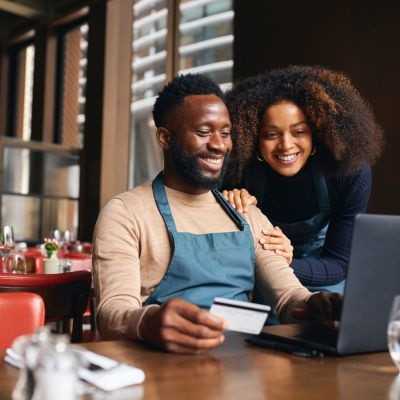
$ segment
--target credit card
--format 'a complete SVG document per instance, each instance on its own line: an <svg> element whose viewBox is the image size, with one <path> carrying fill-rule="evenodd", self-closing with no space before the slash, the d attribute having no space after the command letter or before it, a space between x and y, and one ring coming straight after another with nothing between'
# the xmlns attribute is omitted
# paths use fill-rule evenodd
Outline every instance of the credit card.
<svg viewBox="0 0 400 400"><path fill-rule="evenodd" d="M271 309L270 306L247 302L227 299L218 297L216 297L209 311L213 314L224 318L228 324L228 330L253 334L259 334L264 326L268 313Z"/></svg>

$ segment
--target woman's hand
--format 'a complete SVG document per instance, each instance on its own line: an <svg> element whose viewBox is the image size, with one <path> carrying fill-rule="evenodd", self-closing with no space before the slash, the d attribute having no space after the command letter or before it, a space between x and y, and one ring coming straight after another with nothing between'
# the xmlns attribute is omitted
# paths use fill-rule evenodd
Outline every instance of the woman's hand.
<svg viewBox="0 0 400 400"><path fill-rule="evenodd" d="M223 197L240 213L248 212L248 205L257 205L257 200L254 196L250 195L246 189L234 189L229 191L225 190L222 193Z"/></svg>
<svg viewBox="0 0 400 400"><path fill-rule="evenodd" d="M290 241L284 234L278 226L277 226L272 229L264 229L262 232L265 236L259 239L259 242L265 250L269 250L273 251L278 255L280 255L286 258L289 265L291 264L293 257L293 247Z"/></svg>

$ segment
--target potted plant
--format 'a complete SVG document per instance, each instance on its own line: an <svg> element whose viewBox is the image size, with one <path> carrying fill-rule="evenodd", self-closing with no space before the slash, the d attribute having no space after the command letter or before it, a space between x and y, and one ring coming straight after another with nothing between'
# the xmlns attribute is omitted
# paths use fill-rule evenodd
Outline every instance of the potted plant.
<svg viewBox="0 0 400 400"><path fill-rule="evenodd" d="M49 238L45 238L44 241L44 245L46 256L44 262L44 273L49 274L59 273L59 259L57 255L57 251L59 248L58 240Z"/></svg>

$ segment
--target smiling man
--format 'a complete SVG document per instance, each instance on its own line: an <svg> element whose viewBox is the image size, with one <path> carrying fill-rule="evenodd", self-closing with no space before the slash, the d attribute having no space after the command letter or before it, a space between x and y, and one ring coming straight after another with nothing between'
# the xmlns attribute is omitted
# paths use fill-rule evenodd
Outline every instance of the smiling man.
<svg viewBox="0 0 400 400"><path fill-rule="evenodd" d="M158 141L165 151L164 156L165 167L164 172L164 183L168 186L186 193L197 194L205 193L210 189L216 189L222 182L223 173L226 168L229 154L232 148L232 144L230 132L231 126L229 115L226 107L222 99L214 94L206 95L191 95L186 97L184 101L184 107L180 107L179 112L171 112L164 116L166 110L160 111L156 106L154 116L155 122L158 127L157 134Z"/></svg>
<svg viewBox="0 0 400 400"><path fill-rule="evenodd" d="M262 248L258 241L263 229L271 228L270 222L255 206L251 207L245 218L236 213L225 201L216 189L220 183L232 148L230 119L221 90L211 79L201 75L186 75L174 79L159 94L153 112L158 141L164 152L164 170L152 181L114 197L100 213L94 235L94 267L95 287L98 304L98 318L99 330L104 338L142 339L160 348L175 352L192 353L213 348L224 341L225 322L207 311L215 296L247 301L254 288L282 320L289 319L290 313L297 312L297 316L331 319L339 300L332 294L312 294L299 283L283 257Z"/></svg>

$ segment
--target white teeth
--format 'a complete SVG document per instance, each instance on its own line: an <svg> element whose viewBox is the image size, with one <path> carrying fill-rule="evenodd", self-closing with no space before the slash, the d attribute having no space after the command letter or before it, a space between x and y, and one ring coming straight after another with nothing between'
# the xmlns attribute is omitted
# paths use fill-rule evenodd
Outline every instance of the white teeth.
<svg viewBox="0 0 400 400"><path fill-rule="evenodd" d="M205 158L204 160L209 163L213 164L217 164L216 165L221 163L222 159L209 158Z"/></svg>
<svg viewBox="0 0 400 400"><path fill-rule="evenodd" d="M296 154L286 155L279 155L277 156L279 160L286 161L290 161L294 159L297 155L297 152Z"/></svg>

